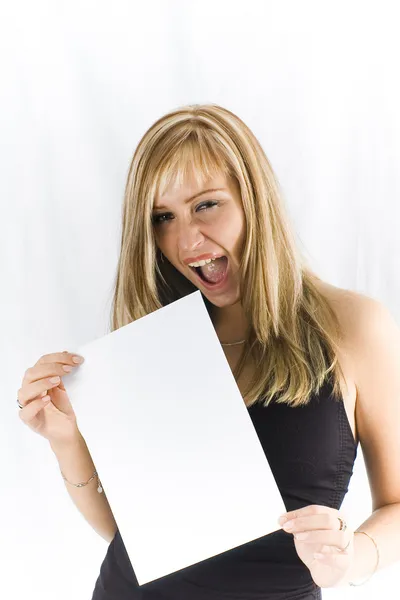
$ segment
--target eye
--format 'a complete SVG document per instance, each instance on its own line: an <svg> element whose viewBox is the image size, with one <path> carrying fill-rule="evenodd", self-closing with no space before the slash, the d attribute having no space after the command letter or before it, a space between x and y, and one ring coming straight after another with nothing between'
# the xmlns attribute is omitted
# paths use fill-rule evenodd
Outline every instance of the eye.
<svg viewBox="0 0 400 600"><path fill-rule="evenodd" d="M158 225L163 223L170 219L166 217L170 217L171 215L171 213L160 213L162 214L157 214L152 216L152 222L154 225Z"/></svg>
<svg viewBox="0 0 400 600"><path fill-rule="evenodd" d="M172 220L173 216L172 213L159 213L161 214L156 214L152 216L152 221L153 225L160 225L168 221ZM205 201L196 206L196 212L206 211L219 204L217 201L208 200L210 201Z"/></svg>
<svg viewBox="0 0 400 600"><path fill-rule="evenodd" d="M202 210L206 210L215 206L219 203L218 202L210 200L208 201L203 202L196 207L197 209ZM205 208L202 208L203 207Z"/></svg>

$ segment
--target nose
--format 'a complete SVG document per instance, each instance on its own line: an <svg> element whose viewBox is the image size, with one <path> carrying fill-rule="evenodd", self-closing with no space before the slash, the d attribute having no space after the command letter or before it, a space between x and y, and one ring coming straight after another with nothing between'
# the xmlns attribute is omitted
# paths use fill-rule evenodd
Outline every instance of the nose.
<svg viewBox="0 0 400 600"><path fill-rule="evenodd" d="M177 237L178 245L179 248L182 253L186 253L196 249L203 243L204 237L200 231L197 225L192 221L188 222L182 222L179 226Z"/></svg>

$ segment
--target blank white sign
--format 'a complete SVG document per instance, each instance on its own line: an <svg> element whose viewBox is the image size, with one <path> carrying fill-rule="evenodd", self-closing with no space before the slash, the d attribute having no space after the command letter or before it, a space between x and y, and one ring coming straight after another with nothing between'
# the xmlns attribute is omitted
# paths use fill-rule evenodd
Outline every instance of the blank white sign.
<svg viewBox="0 0 400 600"><path fill-rule="evenodd" d="M200 293L198 291L77 349L86 361L74 372L62 378L76 414L80 431L85 439L105 490L139 585L144 584L256 539L278 529L277 519L286 509L250 417L223 351Z"/></svg>

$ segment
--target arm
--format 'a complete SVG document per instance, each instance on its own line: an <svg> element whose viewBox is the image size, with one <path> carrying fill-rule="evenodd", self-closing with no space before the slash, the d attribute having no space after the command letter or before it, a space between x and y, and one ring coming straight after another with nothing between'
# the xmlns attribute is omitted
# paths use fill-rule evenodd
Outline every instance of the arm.
<svg viewBox="0 0 400 600"><path fill-rule="evenodd" d="M77 508L86 520L100 536L104 538L107 542L111 542L117 529L116 523L104 491L101 493L97 493L97 476L92 481L85 486L78 488L65 482L69 495ZM58 461L60 469L64 475L70 482L77 483L88 480L93 475L95 467L85 441L78 431L76 437L69 442L59 444L53 443L49 443Z"/></svg>
<svg viewBox="0 0 400 600"><path fill-rule="evenodd" d="M372 514L356 528L370 534L378 546L380 554L379 569L389 565L400 560L400 458L400 330L390 313L381 303L360 295L354 305L354 313L352 339L352 352L357 390L356 415L357 428L371 491L372 505ZM351 570L346 579L353 582L364 581L373 571L376 563L377 553L372 541L363 535L357 534L354 539L354 560Z"/></svg>

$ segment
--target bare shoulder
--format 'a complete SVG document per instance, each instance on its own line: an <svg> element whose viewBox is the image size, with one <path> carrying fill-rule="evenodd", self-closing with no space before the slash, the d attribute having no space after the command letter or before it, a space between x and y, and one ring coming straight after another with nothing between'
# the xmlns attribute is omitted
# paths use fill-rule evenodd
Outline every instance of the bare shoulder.
<svg viewBox="0 0 400 600"><path fill-rule="evenodd" d="M319 280L316 285L328 300L338 316L344 334L343 341L346 346L354 351L368 339L371 341L371 336L375 336L377 332L377 328L388 327L396 327L394 319L387 307L380 301L374 298L358 292L338 287L323 281Z"/></svg>
<svg viewBox="0 0 400 600"><path fill-rule="evenodd" d="M346 408L351 424L354 414L354 426L361 445L371 491L372 503L374 511L383 506L400 502L400 328L391 312L382 302L362 294L339 289L322 282L322 287L338 310L338 314L346 330L344 338L342 357L349 380L354 383L355 395L355 405L353 409L354 396L350 394L345 401Z"/></svg>
<svg viewBox="0 0 400 600"><path fill-rule="evenodd" d="M325 296L337 315L342 329L342 337L338 359L344 374L344 380L341 384L344 402L348 418L354 437L358 439L366 452L372 447L371 442L374 438L375 432L368 416L386 408L388 414L394 415L398 408L391 406L392 398L399 398L400 348L400 329L393 316L386 306L380 301L361 293L337 287L319 280L316 285ZM379 417L375 417L376 423Z"/></svg>

